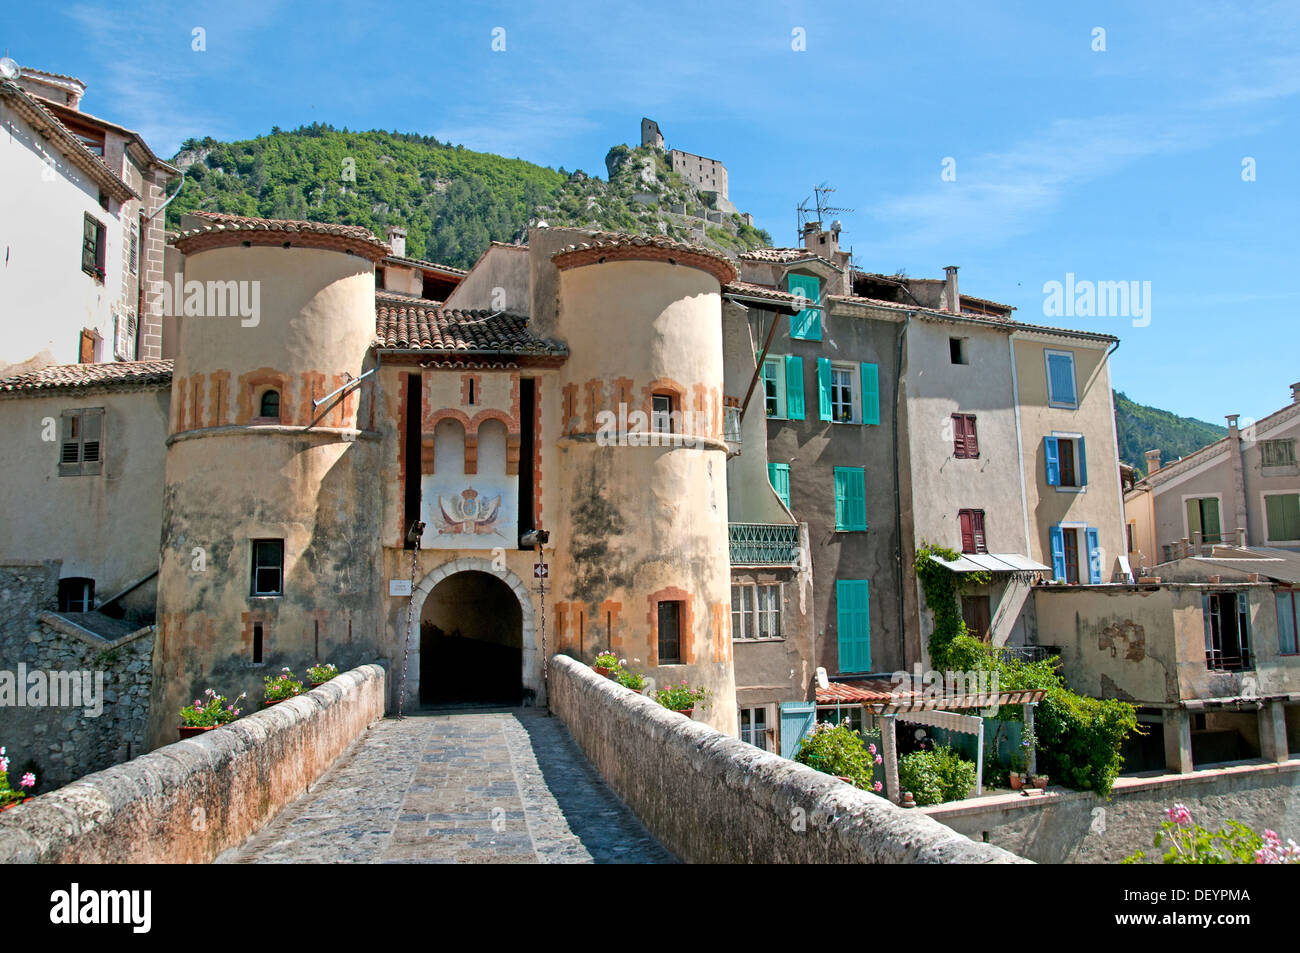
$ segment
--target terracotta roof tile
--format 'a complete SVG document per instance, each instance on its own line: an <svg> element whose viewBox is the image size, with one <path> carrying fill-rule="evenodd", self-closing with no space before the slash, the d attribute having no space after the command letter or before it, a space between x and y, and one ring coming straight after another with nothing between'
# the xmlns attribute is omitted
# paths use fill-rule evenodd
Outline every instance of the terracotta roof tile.
<svg viewBox="0 0 1300 953"><path fill-rule="evenodd" d="M769 299L793 304L796 300L794 295L776 288L746 281L736 280L726 285L723 290L728 293Z"/></svg>
<svg viewBox="0 0 1300 953"><path fill-rule="evenodd" d="M121 387L125 388L169 385L172 377L173 362L169 360L63 365L51 366L38 371L0 380L0 394L15 395L36 391Z"/></svg>
<svg viewBox="0 0 1300 953"><path fill-rule="evenodd" d="M676 240L663 235L649 236L608 232L593 232L587 239L566 246L551 256L553 261L560 267L587 264L587 259L604 252L617 254L621 252L648 253L645 257L662 258L671 254L681 258L684 262L703 268L716 276L721 284L726 284L738 277L735 265L728 256L714 249Z"/></svg>
<svg viewBox="0 0 1300 953"><path fill-rule="evenodd" d="M268 244L267 238L278 241L281 235L297 235L326 240L330 244L360 253L373 260L388 256L391 251L389 246L364 227L318 222L272 219L211 212L193 212L194 216L211 221L211 225L206 225L184 231L172 239L172 243L185 254L222 244L253 239L262 244Z"/></svg>
<svg viewBox="0 0 1300 953"><path fill-rule="evenodd" d="M525 315L485 310L466 310L412 305L380 304L376 310L376 346L380 348L417 349L471 353L485 352L515 354L567 355L567 348L560 344L537 337L527 327L528 319Z"/></svg>
<svg viewBox="0 0 1300 953"><path fill-rule="evenodd" d="M799 261L814 260L820 261L833 268L840 270L838 266L824 257L804 248L787 248L761 248L739 253L738 257L744 261L786 264Z"/></svg>

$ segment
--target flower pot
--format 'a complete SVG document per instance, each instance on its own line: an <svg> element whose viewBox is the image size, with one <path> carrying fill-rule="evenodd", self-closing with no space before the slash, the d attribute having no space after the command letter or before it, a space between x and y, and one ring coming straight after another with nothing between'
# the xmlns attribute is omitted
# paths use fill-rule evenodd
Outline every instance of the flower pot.
<svg viewBox="0 0 1300 953"><path fill-rule="evenodd" d="M611 670L607 668L593 665L592 668L597 674L603 677L610 677Z"/></svg>
<svg viewBox="0 0 1300 953"><path fill-rule="evenodd" d="M1023 776L1016 772L1011 772L1009 776L1010 786L1012 790L1020 790L1023 786Z"/></svg>
<svg viewBox="0 0 1300 953"><path fill-rule="evenodd" d="M6 805L0 806L0 812L2 812L18 806L31 798L29 797L24 797L19 800Z"/></svg>
<svg viewBox="0 0 1300 953"><path fill-rule="evenodd" d="M289 700L289 699L298 696L290 696L286 698L271 700L264 700L264 707L270 707L281 702Z"/></svg>
<svg viewBox="0 0 1300 953"><path fill-rule="evenodd" d="M1041 775L1034 778L1034 786L1041 790L1045 790L1049 782L1048 776Z"/></svg>
<svg viewBox="0 0 1300 953"><path fill-rule="evenodd" d="M677 713L685 716L688 718L693 718L694 707L682 710L676 710Z"/></svg>
<svg viewBox="0 0 1300 953"><path fill-rule="evenodd" d="M840 780L843 782L852 786L853 782L851 778L847 776L836 776L838 780Z"/></svg>
<svg viewBox="0 0 1300 953"><path fill-rule="evenodd" d="M182 739L199 736L208 731L221 726L219 725L213 725L209 726L179 726L180 739Z"/></svg>

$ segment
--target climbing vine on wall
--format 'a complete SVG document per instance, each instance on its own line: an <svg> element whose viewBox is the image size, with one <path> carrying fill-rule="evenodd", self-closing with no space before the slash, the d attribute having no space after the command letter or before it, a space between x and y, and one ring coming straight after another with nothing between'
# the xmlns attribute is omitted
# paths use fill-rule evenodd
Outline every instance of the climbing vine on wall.
<svg viewBox="0 0 1300 953"><path fill-rule="evenodd" d="M935 620L929 644L932 665L940 671L995 672L1000 690L1044 689L1047 693L1037 707L1036 732L1039 741L1039 767L1057 782L1078 789L1090 789L1107 796L1122 766L1122 746L1130 734L1143 734L1137 725L1136 710L1131 704L1115 699L1098 699L1070 692L1058 670L1058 661L1051 659L1029 662L990 648L969 634L960 611L960 594L968 587L987 584L991 577L986 573L957 574L929 557L933 555L948 562L958 558L957 552L925 543L919 548L914 567L928 606ZM1019 705L1002 709L998 718L1018 720L1022 713Z"/></svg>

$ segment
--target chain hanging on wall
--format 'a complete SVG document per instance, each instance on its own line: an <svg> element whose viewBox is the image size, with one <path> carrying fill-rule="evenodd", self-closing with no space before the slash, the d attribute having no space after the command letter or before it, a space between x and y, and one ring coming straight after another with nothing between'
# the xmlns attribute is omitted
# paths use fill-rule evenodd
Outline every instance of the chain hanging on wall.
<svg viewBox="0 0 1300 953"><path fill-rule="evenodd" d="M424 523L416 520L407 535L407 541L414 543L411 553L411 593L409 598L406 624L403 635L404 641L403 663L401 672L398 703L397 718L402 719L404 710L406 677L408 667L415 598L415 590L421 537L424 529Z"/></svg>

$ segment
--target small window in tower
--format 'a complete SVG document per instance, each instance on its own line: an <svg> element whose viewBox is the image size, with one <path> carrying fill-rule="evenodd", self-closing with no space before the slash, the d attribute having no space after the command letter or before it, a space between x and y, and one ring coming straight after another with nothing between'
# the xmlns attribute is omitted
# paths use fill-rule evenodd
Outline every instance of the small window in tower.
<svg viewBox="0 0 1300 953"><path fill-rule="evenodd" d="M674 400L672 395L666 394L654 394L652 398L652 432L669 434L674 432L673 422Z"/></svg>
<svg viewBox="0 0 1300 953"><path fill-rule="evenodd" d="M93 579L82 577L69 577L58 580L58 606L60 612L81 613L92 611L94 607L94 595L95 583Z"/></svg>
<svg viewBox="0 0 1300 953"><path fill-rule="evenodd" d="M253 624L253 631L252 660L254 664L261 664L263 661L264 633L263 624L259 622Z"/></svg>
<svg viewBox="0 0 1300 953"><path fill-rule="evenodd" d="M268 390L261 395L259 417L266 418L280 420L280 396L277 390Z"/></svg>
<svg viewBox="0 0 1300 953"><path fill-rule="evenodd" d="M956 365L964 365L968 363L965 340L957 337L952 337L949 339L950 349L950 363Z"/></svg>
<svg viewBox="0 0 1300 953"><path fill-rule="evenodd" d="M681 660L680 646L681 636L682 603L678 601L660 601L658 605L658 639L657 643L659 664L680 664Z"/></svg>
<svg viewBox="0 0 1300 953"><path fill-rule="evenodd" d="M252 596L281 595L283 590L283 540L277 539L253 539Z"/></svg>

